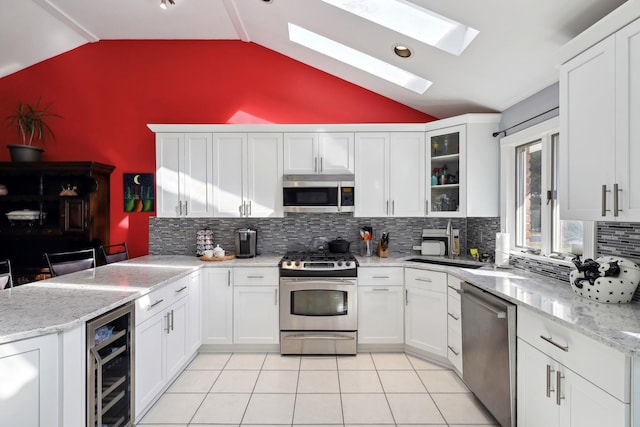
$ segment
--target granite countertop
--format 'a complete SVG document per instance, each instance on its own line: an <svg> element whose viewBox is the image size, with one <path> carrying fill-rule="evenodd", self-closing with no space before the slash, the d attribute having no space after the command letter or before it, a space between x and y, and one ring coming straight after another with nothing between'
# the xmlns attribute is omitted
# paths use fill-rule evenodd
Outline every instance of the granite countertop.
<svg viewBox="0 0 640 427"><path fill-rule="evenodd" d="M0 344L69 329L137 298L169 282L203 268L260 267L276 267L281 256L260 256L255 258L210 262L187 256L145 256L118 263L0 291ZM574 329L628 355L635 356L640 355L640 304L636 303L618 305L597 303L575 295L567 282L562 282L519 269L500 269L488 264L479 269L471 269L407 261L412 257L393 258L357 257L361 267L407 267L446 272L518 305L523 306Z"/></svg>

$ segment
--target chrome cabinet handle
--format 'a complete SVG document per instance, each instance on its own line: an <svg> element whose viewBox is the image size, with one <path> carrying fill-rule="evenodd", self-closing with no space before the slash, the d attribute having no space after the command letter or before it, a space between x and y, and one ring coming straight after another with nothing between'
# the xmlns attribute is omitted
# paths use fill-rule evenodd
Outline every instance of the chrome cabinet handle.
<svg viewBox="0 0 640 427"><path fill-rule="evenodd" d="M231 270L228 270L228 287L230 286L231 282Z"/></svg>
<svg viewBox="0 0 640 427"><path fill-rule="evenodd" d="M457 321L461 318L455 316L454 314L450 313L448 313L448 316L452 318Z"/></svg>
<svg viewBox="0 0 640 427"><path fill-rule="evenodd" d="M408 306L408 290L405 289L405 305Z"/></svg>
<svg viewBox="0 0 640 427"><path fill-rule="evenodd" d="M425 200L425 215L428 215L429 211L428 206L429 201L427 200Z"/></svg>
<svg viewBox="0 0 640 427"><path fill-rule="evenodd" d="M165 300L162 299L158 300L148 306L148 309L150 309L156 306L164 301Z"/></svg>
<svg viewBox="0 0 640 427"><path fill-rule="evenodd" d="M164 316L166 320L166 326L165 331L168 335L170 332L170 314L168 311L165 316Z"/></svg>
<svg viewBox="0 0 640 427"><path fill-rule="evenodd" d="M389 215L389 202L387 199L386 204L386 214Z"/></svg>
<svg viewBox="0 0 640 427"><path fill-rule="evenodd" d="M606 208L606 194L608 191L606 185L602 185L601 196L601 216L606 217L606 212L610 211Z"/></svg>
<svg viewBox="0 0 640 427"><path fill-rule="evenodd" d="M186 200L184 203L184 215L187 216L188 216L188 204Z"/></svg>
<svg viewBox="0 0 640 427"><path fill-rule="evenodd" d="M239 206L239 214L242 218L243 214L243 208L242 204L240 205Z"/></svg>
<svg viewBox="0 0 640 427"><path fill-rule="evenodd" d="M323 157L320 157L320 172L324 171L323 170Z"/></svg>
<svg viewBox="0 0 640 427"><path fill-rule="evenodd" d="M278 288L274 289L275 293L275 302L274 300L275 304L273 305L277 306L278 304L278 289L276 289Z"/></svg>
<svg viewBox="0 0 640 427"><path fill-rule="evenodd" d="M262 275L248 275L247 278L250 279L262 279L265 277Z"/></svg>
<svg viewBox="0 0 640 427"><path fill-rule="evenodd" d="M182 288L175 290L175 293L179 293L185 290L186 288L187 290L187 286L183 286Z"/></svg>
<svg viewBox="0 0 640 427"><path fill-rule="evenodd" d="M251 213L252 209L251 201L249 201L248 204L248 216L251 216L252 212Z"/></svg>
<svg viewBox="0 0 640 427"><path fill-rule="evenodd" d="M558 348L564 351L564 352L568 352L569 351L569 347L568 345L564 346L554 341L553 340L551 336L547 337L540 335L540 338L544 340Z"/></svg>
<svg viewBox="0 0 640 427"><path fill-rule="evenodd" d="M447 346L450 351L456 356L460 355L458 354L460 353L456 351L453 347L449 346Z"/></svg>
<svg viewBox="0 0 640 427"><path fill-rule="evenodd" d="M387 276L372 276L373 279L388 279L391 277Z"/></svg>
<svg viewBox="0 0 640 427"><path fill-rule="evenodd" d="M557 371L556 372L556 403L559 407L561 404L561 400L565 398L562 396L561 387L561 379L564 379L564 377L559 370Z"/></svg>
<svg viewBox="0 0 640 427"><path fill-rule="evenodd" d="M315 157L314 162L314 172L318 172L318 157Z"/></svg>
<svg viewBox="0 0 640 427"><path fill-rule="evenodd" d="M392 200L392 213L390 214L395 215L395 202L396 201Z"/></svg>
<svg viewBox="0 0 640 427"><path fill-rule="evenodd" d="M555 371L547 364L546 367L546 397L549 398L553 390L551 388L551 373Z"/></svg>
<svg viewBox="0 0 640 427"><path fill-rule="evenodd" d="M617 183L613 185L613 213L614 217L617 217L620 211L621 213L622 209L619 209L619 197L618 193L622 191L619 187Z"/></svg>
<svg viewBox="0 0 640 427"><path fill-rule="evenodd" d="M387 291L388 293L389 289L390 288L374 288L372 289L374 292L378 291Z"/></svg>
<svg viewBox="0 0 640 427"><path fill-rule="evenodd" d="M432 283L432 279L428 278L426 278L418 277L414 279L417 281L425 282L429 283Z"/></svg>
<svg viewBox="0 0 640 427"><path fill-rule="evenodd" d="M449 285L447 285L447 287L455 291L456 293L461 294L461 290Z"/></svg>
<svg viewBox="0 0 640 427"><path fill-rule="evenodd" d="M171 319L170 323L171 331L175 330L174 329L174 310L172 309L170 313L171 315Z"/></svg>

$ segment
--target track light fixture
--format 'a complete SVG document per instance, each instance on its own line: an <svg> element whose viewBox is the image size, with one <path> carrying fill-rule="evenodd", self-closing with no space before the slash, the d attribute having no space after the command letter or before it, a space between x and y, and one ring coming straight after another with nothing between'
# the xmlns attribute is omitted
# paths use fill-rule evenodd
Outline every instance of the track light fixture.
<svg viewBox="0 0 640 427"><path fill-rule="evenodd" d="M172 4L170 5L175 5L175 4L174 0L161 0L160 7L161 8L164 10L168 9L167 8L167 3Z"/></svg>

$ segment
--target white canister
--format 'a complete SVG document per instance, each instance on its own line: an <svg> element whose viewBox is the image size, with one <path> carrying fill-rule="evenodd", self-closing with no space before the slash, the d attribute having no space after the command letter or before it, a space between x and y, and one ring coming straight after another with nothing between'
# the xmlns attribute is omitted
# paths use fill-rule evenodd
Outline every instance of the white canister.
<svg viewBox="0 0 640 427"><path fill-rule="evenodd" d="M509 234L507 233L496 233L495 262L496 266L503 267L509 265L509 251L510 247Z"/></svg>

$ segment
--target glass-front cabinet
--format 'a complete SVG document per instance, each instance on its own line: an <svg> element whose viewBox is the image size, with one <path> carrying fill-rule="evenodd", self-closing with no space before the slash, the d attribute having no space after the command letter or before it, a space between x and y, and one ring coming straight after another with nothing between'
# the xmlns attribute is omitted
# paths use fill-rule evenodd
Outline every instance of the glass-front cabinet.
<svg viewBox="0 0 640 427"><path fill-rule="evenodd" d="M429 152L427 158L427 187L428 214L435 216L457 216L451 214L460 212L461 200L464 201L466 196L464 185L465 179L464 146L466 139L465 126L461 125L438 130L427 133L427 141Z"/></svg>

